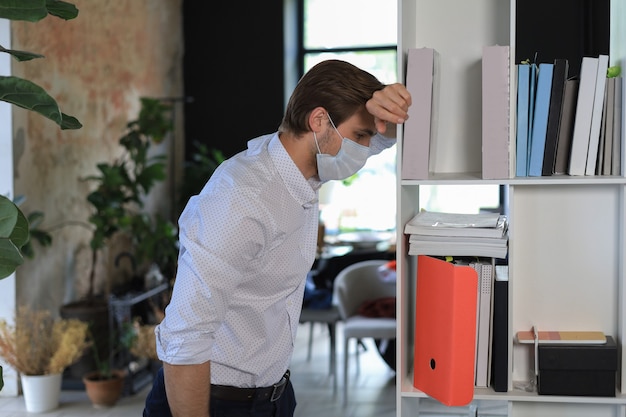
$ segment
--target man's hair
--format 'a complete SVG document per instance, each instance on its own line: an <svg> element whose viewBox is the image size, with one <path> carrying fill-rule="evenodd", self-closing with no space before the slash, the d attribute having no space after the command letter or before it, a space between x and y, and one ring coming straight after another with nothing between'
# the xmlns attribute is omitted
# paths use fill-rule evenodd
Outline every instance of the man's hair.
<svg viewBox="0 0 626 417"><path fill-rule="evenodd" d="M347 62L339 60L326 60L315 65L300 79L289 100L279 131L283 132L288 131L299 136L309 131L308 116L313 109L320 106L325 108L330 114L336 125L340 124L363 107L372 96L375 91L383 89L384 85L373 75Z"/></svg>

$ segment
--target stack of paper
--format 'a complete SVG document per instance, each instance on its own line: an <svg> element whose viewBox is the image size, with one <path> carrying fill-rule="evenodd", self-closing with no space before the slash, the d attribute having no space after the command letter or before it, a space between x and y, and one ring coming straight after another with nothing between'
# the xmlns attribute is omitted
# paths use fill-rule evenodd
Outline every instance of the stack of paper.
<svg viewBox="0 0 626 417"><path fill-rule="evenodd" d="M405 225L405 233L410 234L409 243L409 255L458 256L473 256L499 258L506 258L508 250L508 225L506 217L497 213L465 214L421 211Z"/></svg>

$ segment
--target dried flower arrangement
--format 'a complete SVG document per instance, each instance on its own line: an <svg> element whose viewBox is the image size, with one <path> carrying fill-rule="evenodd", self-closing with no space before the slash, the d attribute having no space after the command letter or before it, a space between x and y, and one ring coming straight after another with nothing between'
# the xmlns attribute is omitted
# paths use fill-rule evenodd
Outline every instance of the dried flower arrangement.
<svg viewBox="0 0 626 417"><path fill-rule="evenodd" d="M66 368L79 360L90 343L88 339L89 332L87 323L74 319L54 319L48 310L33 310L25 306L19 306L17 312L14 325L10 325L6 320L0 320L0 356L8 364L22 374L27 375L44 375L61 373Z"/></svg>
<svg viewBox="0 0 626 417"><path fill-rule="evenodd" d="M146 358L152 360L159 360L156 351L156 340L154 332L156 325L145 325L141 324L140 320L136 319L133 322L133 330L136 336L131 346L130 351L134 356L141 358Z"/></svg>

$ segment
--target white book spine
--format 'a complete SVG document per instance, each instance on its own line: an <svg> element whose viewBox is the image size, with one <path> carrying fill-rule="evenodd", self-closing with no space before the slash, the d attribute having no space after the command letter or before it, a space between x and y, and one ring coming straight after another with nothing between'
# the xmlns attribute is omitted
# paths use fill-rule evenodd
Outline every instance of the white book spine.
<svg viewBox="0 0 626 417"><path fill-rule="evenodd" d="M596 79L591 122L590 129L585 175L595 175L599 144L600 132L603 111L604 95L606 84L608 64L609 59L608 55L599 55L598 60L598 66Z"/></svg>
<svg viewBox="0 0 626 417"><path fill-rule="evenodd" d="M569 169L569 175L585 175L587 156L589 145L590 132L596 81L598 68L598 58L590 57L583 57L581 67L581 72L574 125L574 129L571 149Z"/></svg>

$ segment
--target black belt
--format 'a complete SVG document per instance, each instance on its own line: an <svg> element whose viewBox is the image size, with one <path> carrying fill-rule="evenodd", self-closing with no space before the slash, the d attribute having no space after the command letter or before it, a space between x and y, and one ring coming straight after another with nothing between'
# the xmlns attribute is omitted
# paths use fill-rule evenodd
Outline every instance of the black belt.
<svg viewBox="0 0 626 417"><path fill-rule="evenodd" d="M245 388L223 385L217 385L211 384L211 398L229 401L246 401L263 400L276 401L280 398L284 391L290 376L290 372L288 369L281 380L277 383L269 387L249 388Z"/></svg>

